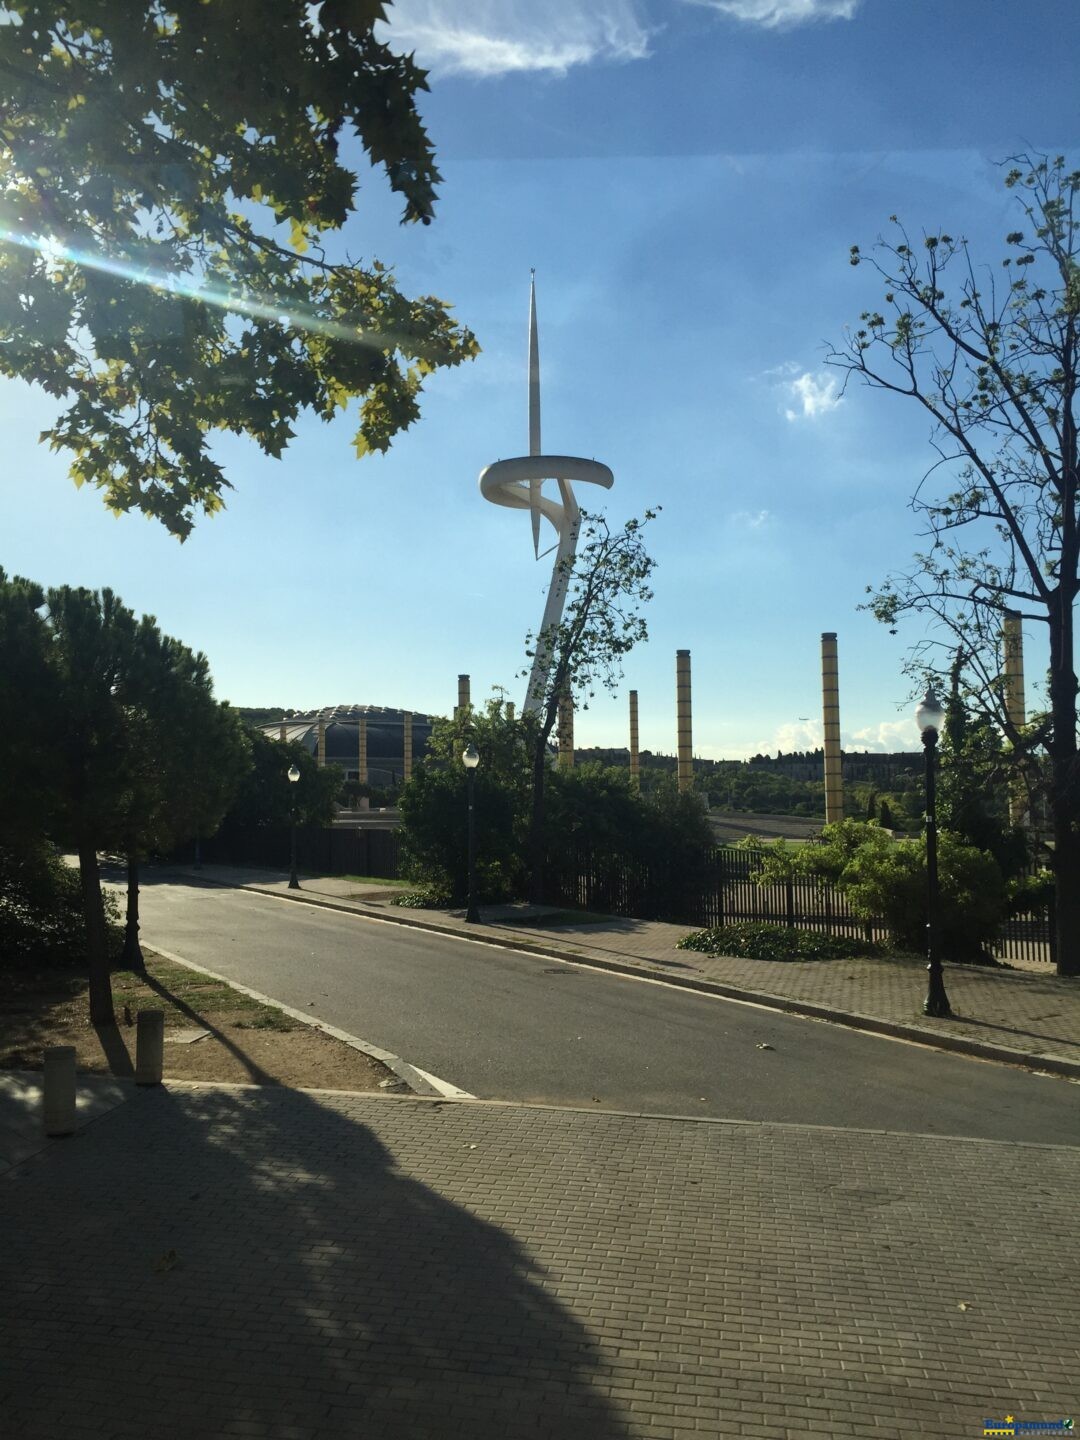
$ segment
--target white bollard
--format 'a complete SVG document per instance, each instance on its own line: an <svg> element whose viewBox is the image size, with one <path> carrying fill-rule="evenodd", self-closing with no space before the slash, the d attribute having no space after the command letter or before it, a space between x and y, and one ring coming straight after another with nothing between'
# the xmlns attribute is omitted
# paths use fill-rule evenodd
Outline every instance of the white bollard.
<svg viewBox="0 0 1080 1440"><path fill-rule="evenodd" d="M138 1010L137 1021L135 1083L139 1085L155 1085L161 1083L163 1070L164 1011L156 1010Z"/></svg>
<svg viewBox="0 0 1080 1440"><path fill-rule="evenodd" d="M43 1071L43 1109L44 1127L46 1136L55 1137L71 1135L76 1127L76 1051L74 1046L56 1046L45 1049Z"/></svg>

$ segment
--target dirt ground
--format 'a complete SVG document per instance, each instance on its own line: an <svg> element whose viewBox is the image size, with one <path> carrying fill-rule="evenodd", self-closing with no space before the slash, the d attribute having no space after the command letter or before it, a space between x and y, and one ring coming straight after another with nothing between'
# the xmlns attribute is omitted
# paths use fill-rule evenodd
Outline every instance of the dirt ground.
<svg viewBox="0 0 1080 1440"><path fill-rule="evenodd" d="M116 1026L95 1028L89 1021L86 978L70 970L0 971L0 1069L41 1069L43 1048L54 1045L75 1045L77 1069L86 1073L125 1075L134 1072L137 1010L155 1008L165 1011L164 1078L247 1083L361 1091L406 1089L387 1067L324 1033L221 983L147 951L147 976L119 970L112 975Z"/></svg>

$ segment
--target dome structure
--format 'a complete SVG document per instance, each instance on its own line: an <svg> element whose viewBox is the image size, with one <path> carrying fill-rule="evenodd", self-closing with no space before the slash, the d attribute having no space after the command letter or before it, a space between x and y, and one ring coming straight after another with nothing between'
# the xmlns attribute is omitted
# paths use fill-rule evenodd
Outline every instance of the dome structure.
<svg viewBox="0 0 1080 1440"><path fill-rule="evenodd" d="M341 705L302 713L295 712L275 723L266 723L258 727L268 736L302 744L312 755L317 754L319 722L324 721L326 763L340 766L346 779L358 780L360 773L359 739L361 718L366 722L367 782L380 786L392 785L403 778L405 766L404 728L406 715L411 713L412 757L414 765L426 755L434 717L397 708L366 705Z"/></svg>

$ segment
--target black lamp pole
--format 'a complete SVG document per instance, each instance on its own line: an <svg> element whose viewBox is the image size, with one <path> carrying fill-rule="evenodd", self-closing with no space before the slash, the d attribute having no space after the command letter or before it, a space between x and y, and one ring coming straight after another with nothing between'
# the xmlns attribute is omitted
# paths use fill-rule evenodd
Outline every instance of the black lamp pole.
<svg viewBox="0 0 1080 1440"><path fill-rule="evenodd" d="M300 771L294 763L287 773L290 789L290 876L288 888L293 889L301 888L297 872L296 843L296 825L297 813L294 788L300 777Z"/></svg>
<svg viewBox="0 0 1080 1440"><path fill-rule="evenodd" d="M476 902L475 849L475 771L479 763L480 758L474 744L470 743L466 748L461 757L466 770L467 780L468 835L467 852L468 874L468 900L465 921L471 923L479 923L481 919Z"/></svg>
<svg viewBox="0 0 1080 1440"><path fill-rule="evenodd" d="M297 871L296 833L296 810L294 804L291 808L290 844L290 876L288 888L293 889L300 887Z"/></svg>
<svg viewBox="0 0 1080 1440"><path fill-rule="evenodd" d="M465 921L471 923L479 923L481 919L476 903L475 886L475 827L474 808L475 786L475 766L469 766L466 771L467 777L468 819L468 901Z"/></svg>
<svg viewBox="0 0 1080 1440"><path fill-rule="evenodd" d="M927 896L927 925L928 989L923 1008L925 1015L936 1017L950 1017L951 1010L944 983L939 937L939 903L936 798L936 753L938 734L936 727L929 726L922 731L925 763Z"/></svg>

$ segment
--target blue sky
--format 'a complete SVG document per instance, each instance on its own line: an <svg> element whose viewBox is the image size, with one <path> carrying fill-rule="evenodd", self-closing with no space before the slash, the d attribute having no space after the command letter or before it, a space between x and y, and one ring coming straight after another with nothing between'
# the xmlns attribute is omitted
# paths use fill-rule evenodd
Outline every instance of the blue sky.
<svg viewBox="0 0 1080 1440"><path fill-rule="evenodd" d="M605 505L614 523L660 503L650 547L658 560L648 646L630 656L618 698L599 697L577 721L578 744L626 744L626 689L639 689L642 746L670 752L675 747L674 652L692 649L695 753L720 758L820 742L819 632L838 631L844 744L890 749L915 743L901 664L917 625L894 637L857 609L867 587L907 561L918 541L908 497L932 459L926 420L904 401L851 386L842 400L824 351L878 294L869 273L846 263L850 244L870 245L895 211L913 227L963 234L990 261L1015 221L997 162L1024 146L1080 157L1075 80L1080 10L1071 0L714 0L398 0L385 33L433 71L424 110L445 179L434 225L403 229L384 185L371 174L345 240L353 254L394 264L403 290L448 298L484 347L477 362L429 382L420 422L382 458L353 459L350 420L305 423L281 462L233 439L219 445L235 488L224 514L202 521L183 547L141 516L110 517L96 492L74 490L63 461L35 443L52 410L45 396L9 382L0 391L7 460L0 486L0 565L44 582L106 586L210 658L218 693L238 704L386 703L439 714L454 705L458 671L471 672L475 699L501 684L520 702L525 631L538 623L550 562L533 561L527 516L484 503L475 483L485 463L527 450L526 335L529 267L537 267L545 450L603 459L617 477ZM1042 670L1041 633L1029 634L1028 675Z"/></svg>

